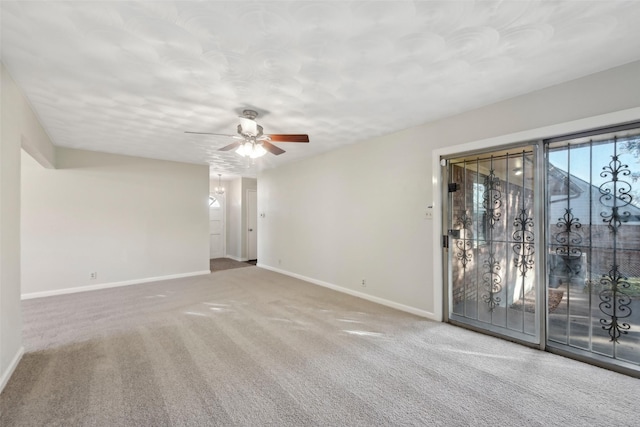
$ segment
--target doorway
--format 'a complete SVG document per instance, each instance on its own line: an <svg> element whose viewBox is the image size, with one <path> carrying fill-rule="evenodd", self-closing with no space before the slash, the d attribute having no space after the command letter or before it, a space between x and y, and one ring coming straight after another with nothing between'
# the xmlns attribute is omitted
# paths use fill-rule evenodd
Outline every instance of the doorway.
<svg viewBox="0 0 640 427"><path fill-rule="evenodd" d="M210 259L220 258L225 256L225 248L224 244L225 240L225 226L224 222L225 218L224 199L225 198L220 195L211 194L209 198L209 232L210 254Z"/></svg>
<svg viewBox="0 0 640 427"><path fill-rule="evenodd" d="M503 149L451 156L442 160L443 196L443 239L445 271L445 321L537 347L636 376L640 376L640 123L635 123L548 139Z"/></svg>

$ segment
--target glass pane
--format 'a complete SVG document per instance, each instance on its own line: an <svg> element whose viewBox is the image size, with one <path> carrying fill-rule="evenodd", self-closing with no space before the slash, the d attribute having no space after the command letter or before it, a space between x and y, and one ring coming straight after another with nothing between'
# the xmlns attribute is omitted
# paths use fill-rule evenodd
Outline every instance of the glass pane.
<svg viewBox="0 0 640 427"><path fill-rule="evenodd" d="M218 199L212 196L209 196L209 207L212 208L219 208L221 207L220 203Z"/></svg>
<svg viewBox="0 0 640 427"><path fill-rule="evenodd" d="M577 138L553 143L548 145L547 189L548 196L547 211L548 245L549 341L614 359L640 365L640 257L640 161L640 128L586 138Z"/></svg>
<svg viewBox="0 0 640 427"><path fill-rule="evenodd" d="M451 217L449 227L452 292L451 313L457 316L459 321L473 320L475 325L484 325L494 331L504 329L520 334L536 335L536 296L534 274L534 224L533 220L534 194L533 182L534 164L532 147L525 147L510 152L504 151L451 160L449 169Z"/></svg>

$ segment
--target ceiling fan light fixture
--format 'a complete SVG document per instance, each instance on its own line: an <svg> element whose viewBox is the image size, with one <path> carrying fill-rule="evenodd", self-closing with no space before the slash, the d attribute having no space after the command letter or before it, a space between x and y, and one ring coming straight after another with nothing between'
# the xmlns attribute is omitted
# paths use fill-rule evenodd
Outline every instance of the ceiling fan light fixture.
<svg viewBox="0 0 640 427"><path fill-rule="evenodd" d="M260 157L266 154L267 152L262 145L247 141L240 145L236 151L236 153L243 157L249 157L253 159Z"/></svg>
<svg viewBox="0 0 640 427"><path fill-rule="evenodd" d="M236 153L243 157L244 157L248 156L251 151L251 143L249 142L244 142L237 148Z"/></svg>
<svg viewBox="0 0 640 427"><path fill-rule="evenodd" d="M309 136L305 134L264 134L264 130L262 126L258 125L254 119L259 115L255 110L244 110L240 119L240 124L237 125L237 135L232 135L204 132L197 132L185 131L188 133L233 137L237 141L217 149L224 152L234 150L239 156L255 159L264 156L267 152L277 156L286 152L272 143L309 143Z"/></svg>
<svg viewBox="0 0 640 427"><path fill-rule="evenodd" d="M267 153L267 152L261 144L253 144L252 152L250 155L251 158L256 158L261 157Z"/></svg>

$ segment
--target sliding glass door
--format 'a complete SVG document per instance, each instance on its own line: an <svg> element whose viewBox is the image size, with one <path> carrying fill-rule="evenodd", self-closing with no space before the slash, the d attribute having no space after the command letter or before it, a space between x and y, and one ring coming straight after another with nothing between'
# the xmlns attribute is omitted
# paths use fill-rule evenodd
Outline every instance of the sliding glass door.
<svg viewBox="0 0 640 427"><path fill-rule="evenodd" d="M453 323L537 346L593 363L640 376L640 124L636 123L541 141L500 151L488 151L446 159L443 163L443 192L446 196L443 244L446 257L447 320Z"/></svg>
<svg viewBox="0 0 640 427"><path fill-rule="evenodd" d="M507 151L498 151L450 159L447 163L447 187L448 199L446 240L449 270L449 320L529 342L537 342L539 334L538 283L535 270L536 258L536 225L534 196L535 190L535 159L533 146L526 146Z"/></svg>
<svg viewBox="0 0 640 427"><path fill-rule="evenodd" d="M548 156L546 173L547 187L547 226L548 280L549 294L555 296L548 318L548 345L617 365L640 366L640 181L640 128L631 127L547 141Z"/></svg>

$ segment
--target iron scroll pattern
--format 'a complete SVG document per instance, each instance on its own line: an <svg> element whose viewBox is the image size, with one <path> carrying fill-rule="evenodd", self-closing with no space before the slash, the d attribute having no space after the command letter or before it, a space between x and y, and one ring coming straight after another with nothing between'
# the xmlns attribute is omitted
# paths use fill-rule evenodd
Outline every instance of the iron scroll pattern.
<svg viewBox="0 0 640 427"><path fill-rule="evenodd" d="M490 172L484 179L483 205L485 211L487 224L488 240L490 245L488 258L483 263L483 271L482 275L483 285L486 293L481 296L483 300L488 306L490 313L494 311L495 307L499 306L501 302L499 295L502 290L502 278L500 274L501 266L494 252L492 235L496 224L500 219L501 215L499 211L502 206L502 195L500 178L495 175L493 167Z"/></svg>
<svg viewBox="0 0 640 427"><path fill-rule="evenodd" d="M461 239L457 239L455 243L458 250L459 250L455 255L462 265L463 269L466 269L468 263L473 259L472 242L473 236L471 228L472 228L472 218L465 212L462 216L458 217L456 225L460 227L461 233Z"/></svg>
<svg viewBox="0 0 640 427"><path fill-rule="evenodd" d="M571 275L577 276L581 270L580 263L572 263L570 259L579 259L583 253L579 246L583 241L582 237L579 231L582 226L579 219L574 216L571 208L566 208L563 217L559 218L556 227L560 229L554 236L555 241L560 245L556 249L556 253L563 261L565 265L565 272Z"/></svg>
<svg viewBox="0 0 640 427"><path fill-rule="evenodd" d="M600 302L599 307L602 313L610 317L607 319L599 319L603 329L607 331L612 341L618 342L618 340L622 335L627 334L631 326L627 323L620 320L631 316L632 311L630 307L631 299L623 290L628 289L630 285L618 270L618 265L614 265L607 275L603 275L600 281L604 288L599 294Z"/></svg>
<svg viewBox="0 0 640 427"><path fill-rule="evenodd" d="M516 255L514 263L523 278L526 277L528 271L532 269L534 265L534 236L533 227L534 225L533 218L529 217L526 209L521 209L519 214L516 218L513 223L516 228L513 234L513 239L515 242L513 249Z"/></svg>
<svg viewBox="0 0 640 427"><path fill-rule="evenodd" d="M600 176L608 180L599 186L600 201L605 208L610 209L610 211L601 212L600 215L613 235L613 264L608 274L603 275L600 282L604 289L599 294L600 302L599 307L601 312L609 318L600 320L603 329L607 331L610 337L610 341L617 343L620 337L628 333L631 325L621 320L631 316L632 312L630 306L632 298L624 291L630 288L630 284L620 271L617 259L617 236L622 225L628 221L631 214L623 209L632 203L631 184L622 178L632 175L628 165L624 164L619 160L616 152L607 166L603 167Z"/></svg>
<svg viewBox="0 0 640 427"><path fill-rule="evenodd" d="M603 167L600 177L610 179L599 186L600 195L600 201L604 207L611 208L611 212L601 212L600 215L613 233L616 234L623 223L628 221L630 214L629 210L623 212L620 210L630 205L632 201L631 189L631 184L620 178L632 175L628 165L622 163L615 154L608 166Z"/></svg>
<svg viewBox="0 0 640 427"><path fill-rule="evenodd" d="M501 302L501 298L498 296L502 289L502 278L499 273L501 269L500 264L496 257L492 249L488 257L483 264L484 271L483 272L483 283L487 292L486 294L482 295L482 299L488 306L491 313Z"/></svg>
<svg viewBox="0 0 640 427"><path fill-rule="evenodd" d="M496 176L493 169L491 169L489 174L484 179L483 206L487 215L488 227L490 230L494 229L495 224L500 220L501 214L498 210L502 207L502 193L500 189L501 184L500 182L500 178Z"/></svg>

